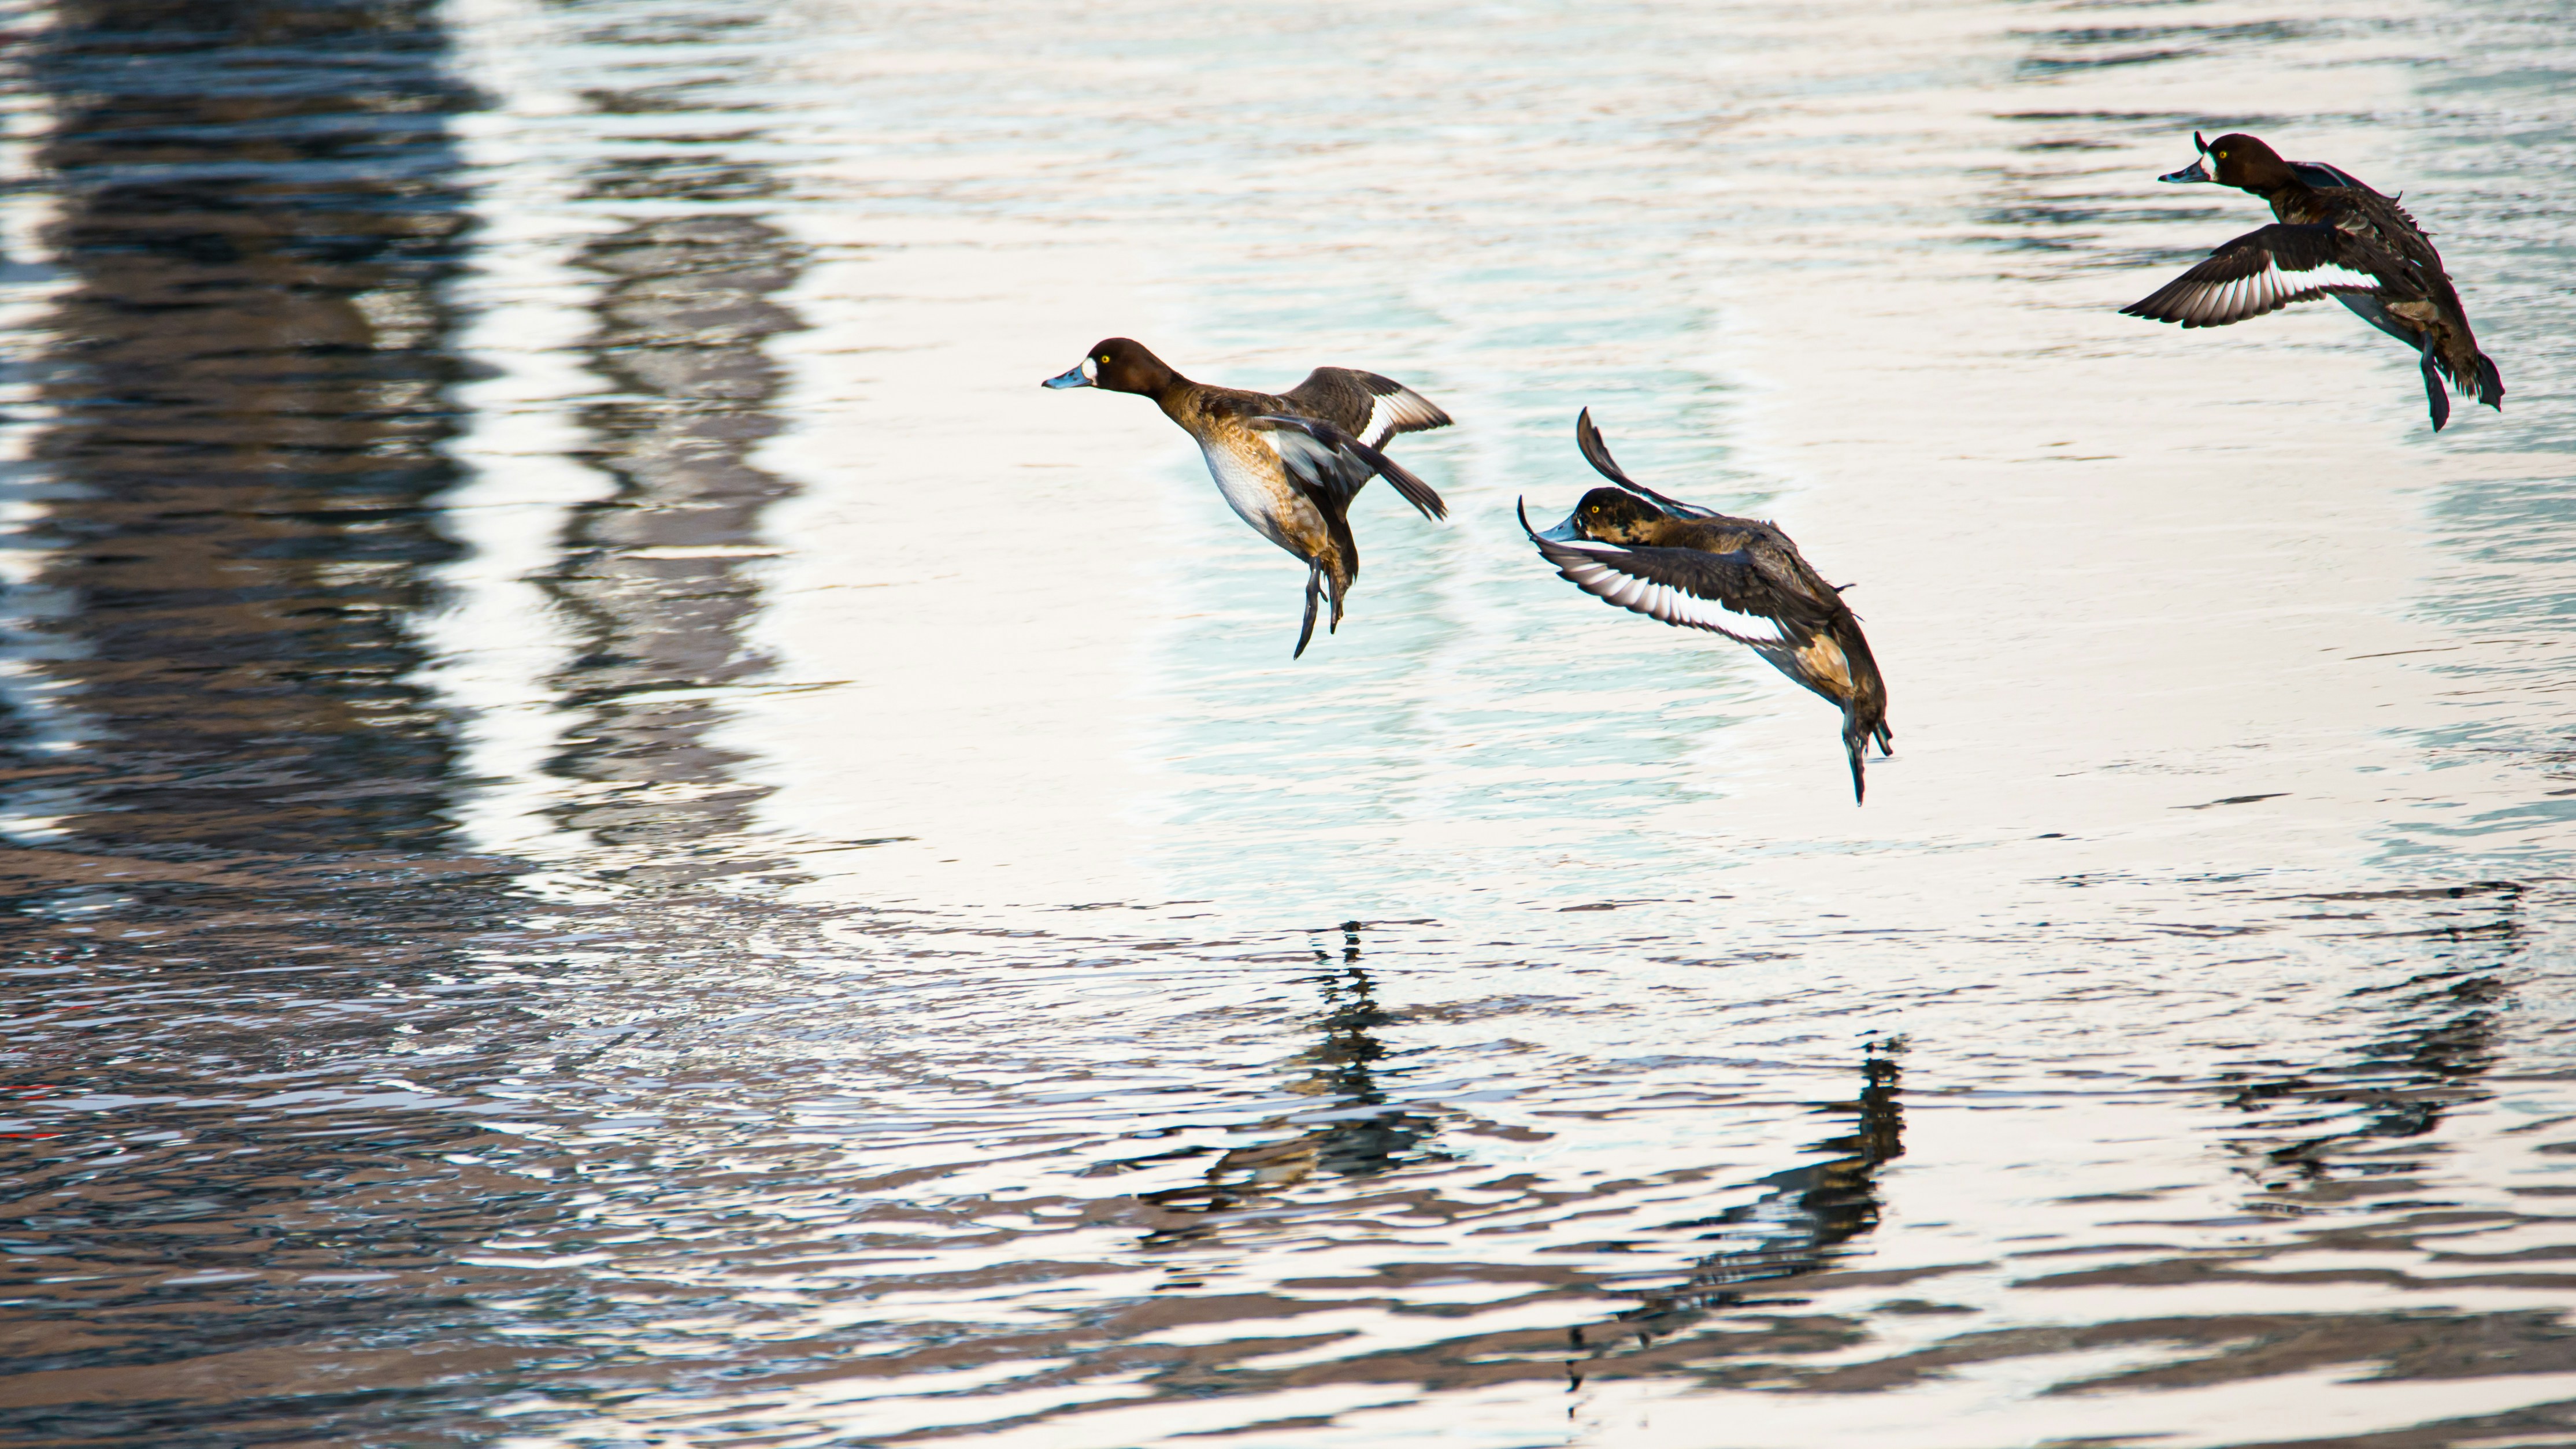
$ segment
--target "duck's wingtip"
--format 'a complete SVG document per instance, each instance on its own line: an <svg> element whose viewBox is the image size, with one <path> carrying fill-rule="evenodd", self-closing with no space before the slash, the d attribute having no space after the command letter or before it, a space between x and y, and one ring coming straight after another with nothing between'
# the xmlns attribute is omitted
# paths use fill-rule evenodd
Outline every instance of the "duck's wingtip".
<svg viewBox="0 0 2576 1449"><path fill-rule="evenodd" d="M1580 454L1598 473L1623 488L1662 502L1660 498L1643 489L1628 478L1611 455L1586 405L1579 413L1576 428L1576 438Z"/></svg>

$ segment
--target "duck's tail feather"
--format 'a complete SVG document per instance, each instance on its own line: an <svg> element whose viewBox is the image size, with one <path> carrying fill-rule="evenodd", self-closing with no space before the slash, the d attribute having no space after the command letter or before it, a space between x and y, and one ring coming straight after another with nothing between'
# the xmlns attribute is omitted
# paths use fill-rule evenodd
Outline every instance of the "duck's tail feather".
<svg viewBox="0 0 2576 1449"><path fill-rule="evenodd" d="M1379 451L1360 445L1361 457L1393 486L1406 501L1416 507L1425 517L1436 521L1445 517L1446 505L1439 495L1425 483Z"/></svg>
<svg viewBox="0 0 2576 1449"><path fill-rule="evenodd" d="M2453 392L2499 410L2505 390L2499 371L2491 358L2470 348L2468 366L2460 365L2455 354L2445 350L2437 352L2427 343L2425 348Z"/></svg>

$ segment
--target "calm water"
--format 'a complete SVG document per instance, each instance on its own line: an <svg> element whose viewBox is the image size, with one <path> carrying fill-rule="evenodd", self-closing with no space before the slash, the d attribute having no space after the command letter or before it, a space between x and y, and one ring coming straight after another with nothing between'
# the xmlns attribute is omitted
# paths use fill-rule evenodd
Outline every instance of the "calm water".
<svg viewBox="0 0 2576 1449"><path fill-rule="evenodd" d="M0 364L0 823L12 1013L0 1067L0 1444L38 1446L1379 1446L2480 1446L2576 1444L2576 463L2566 300L2576 265L2576 15L2563 6L2207 3L1246 5L87 0L7 17ZM1750 657L1584 600L1531 555L1510 509L1557 515L1588 482L1569 431L1584 404L1645 482L1784 523L1868 618L1901 750L1851 807L1831 713ZM2441 243L2511 394L2430 436L2411 359L2330 306L2191 335L2114 313L2262 212L2238 193L2155 186L2200 129L2249 129L2404 194ZM1327 361L1401 376L1461 419L1399 450L1453 505L1440 527L1371 489L1349 623L1292 665L1300 570L1227 514L1190 446L1141 400L1034 386L1119 332L1209 379L1276 387Z"/></svg>

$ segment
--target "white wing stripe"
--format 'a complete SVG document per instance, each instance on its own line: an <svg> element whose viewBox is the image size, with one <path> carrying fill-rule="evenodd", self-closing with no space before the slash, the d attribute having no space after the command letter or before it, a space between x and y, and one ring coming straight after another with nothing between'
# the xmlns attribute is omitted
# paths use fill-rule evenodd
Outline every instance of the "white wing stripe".
<svg viewBox="0 0 2576 1449"><path fill-rule="evenodd" d="M1789 643L1790 632L1778 619L1734 610L1717 601L1703 599L1675 587L1626 573L1601 560L1603 553L1584 548L1594 558L1558 562L1561 575L1602 600L1672 625L1702 628L1748 645L1767 646Z"/></svg>
<svg viewBox="0 0 2576 1449"><path fill-rule="evenodd" d="M1425 399L1408 388L1400 388L1394 393L1372 396L1370 417L1359 435L1370 447L1382 449L1400 427L1430 422L1439 415L1438 410Z"/></svg>
<svg viewBox="0 0 2576 1449"><path fill-rule="evenodd" d="M2282 270L2276 257L2267 257L2265 269L2246 277L2192 283L2177 300L2175 310L2184 320L2211 325L2247 319L2310 297L2338 290L2377 290L2378 279L2331 262L2298 273Z"/></svg>

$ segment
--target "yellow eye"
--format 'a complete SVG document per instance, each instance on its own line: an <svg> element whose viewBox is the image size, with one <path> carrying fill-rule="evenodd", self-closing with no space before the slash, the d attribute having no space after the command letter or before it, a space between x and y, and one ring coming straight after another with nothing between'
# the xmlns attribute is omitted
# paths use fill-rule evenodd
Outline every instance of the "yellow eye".
<svg viewBox="0 0 2576 1449"><path fill-rule="evenodd" d="M1097 360L1102 364L1106 365L1110 363L1111 359L1108 354L1101 354Z"/></svg>
<svg viewBox="0 0 2576 1449"><path fill-rule="evenodd" d="M1588 512L1595 514L1601 513L1601 507L1598 505L1591 505Z"/></svg>
<svg viewBox="0 0 2576 1449"><path fill-rule="evenodd" d="M2225 159L2228 153L2222 151L2214 153L2216 158L2221 160Z"/></svg>

